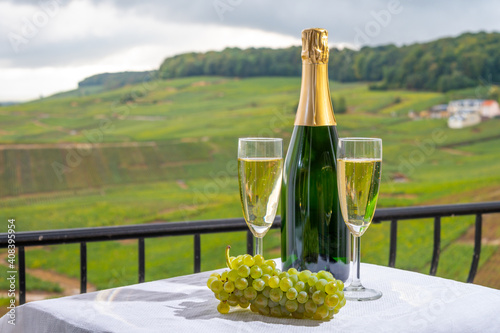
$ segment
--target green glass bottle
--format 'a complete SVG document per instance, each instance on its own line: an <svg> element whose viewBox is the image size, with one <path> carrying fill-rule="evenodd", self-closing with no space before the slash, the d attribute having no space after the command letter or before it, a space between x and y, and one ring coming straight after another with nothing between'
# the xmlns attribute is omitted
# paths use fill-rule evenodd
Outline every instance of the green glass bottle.
<svg viewBox="0 0 500 333"><path fill-rule="evenodd" d="M293 267L299 270L308 269L315 272L322 270L330 271L336 278L345 281L349 276L349 265L350 235L341 215L337 186L336 150L338 138L331 100L328 79L328 61L329 53L326 29L307 29L302 32L302 54L303 66L300 98L293 133L286 157L281 197L282 216L281 241L282 269L287 269Z"/></svg>

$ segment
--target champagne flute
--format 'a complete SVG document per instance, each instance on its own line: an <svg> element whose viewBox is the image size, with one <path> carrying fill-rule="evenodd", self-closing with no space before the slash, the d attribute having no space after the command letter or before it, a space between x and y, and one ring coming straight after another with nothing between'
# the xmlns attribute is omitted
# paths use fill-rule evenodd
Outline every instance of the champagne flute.
<svg viewBox="0 0 500 333"><path fill-rule="evenodd" d="M283 162L282 153L282 139L274 138L240 138L238 145L238 172L240 195L244 217L247 224L254 236L254 255L263 254L263 249L262 240L274 221L279 201L281 187Z"/></svg>
<svg viewBox="0 0 500 333"><path fill-rule="evenodd" d="M360 252L358 244L359 239L369 227L375 212L378 197L381 174L382 150L382 140L375 138L343 138L338 141L337 160L337 171L340 206L344 220L352 234L353 267L350 283L344 290L345 299L362 301L379 299L382 295L380 291L365 288L361 283L359 270L360 266L359 256Z"/></svg>

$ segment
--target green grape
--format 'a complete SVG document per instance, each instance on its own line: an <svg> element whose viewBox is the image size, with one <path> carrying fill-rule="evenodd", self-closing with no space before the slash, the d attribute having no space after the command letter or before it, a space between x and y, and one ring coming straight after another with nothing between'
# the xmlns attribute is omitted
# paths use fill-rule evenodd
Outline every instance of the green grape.
<svg viewBox="0 0 500 333"><path fill-rule="evenodd" d="M251 303L250 306L250 310L253 312L258 312L259 310L257 306L255 304Z"/></svg>
<svg viewBox="0 0 500 333"><path fill-rule="evenodd" d="M251 267L255 264L255 261L251 255L246 254L246 255L243 256L243 263L248 266Z"/></svg>
<svg viewBox="0 0 500 333"><path fill-rule="evenodd" d="M256 279L261 277L263 272L262 273L262 269L258 266L252 266L250 270L250 274L252 278Z"/></svg>
<svg viewBox="0 0 500 333"><path fill-rule="evenodd" d="M256 298L258 293L257 292L253 287L248 287L243 291L245 299L252 300Z"/></svg>
<svg viewBox="0 0 500 333"><path fill-rule="evenodd" d="M224 301L228 300L229 296L229 293L224 290L222 290L219 294L219 300Z"/></svg>
<svg viewBox="0 0 500 333"><path fill-rule="evenodd" d="M263 291L266 286L266 283L261 279L256 279L252 282L252 286L255 290L259 291Z"/></svg>
<svg viewBox="0 0 500 333"><path fill-rule="evenodd" d="M228 293L232 293L234 291L235 287L234 282L230 281L226 281L228 282L224 283L224 287L223 287L226 292Z"/></svg>
<svg viewBox="0 0 500 333"><path fill-rule="evenodd" d="M250 304L248 300L243 297L240 297L239 301L238 303L241 308L247 308Z"/></svg>
<svg viewBox="0 0 500 333"><path fill-rule="evenodd" d="M287 310L285 305L281 305L280 308L281 312L283 317L288 317L290 316L290 312ZM285 297L284 299L286 299Z"/></svg>
<svg viewBox="0 0 500 333"><path fill-rule="evenodd" d="M279 306L274 306L276 307L271 307L270 310L270 315L276 317L280 317L282 316L281 307Z"/></svg>
<svg viewBox="0 0 500 333"><path fill-rule="evenodd" d="M219 295L220 294L214 293L215 298L218 300L220 300Z"/></svg>
<svg viewBox="0 0 500 333"><path fill-rule="evenodd" d="M268 274L263 274L261 277L261 279L266 283L264 284L268 285L269 279L272 277Z"/></svg>
<svg viewBox="0 0 500 333"><path fill-rule="evenodd" d="M337 310L338 310L344 306L345 306L346 300L344 297L337 305L337 307L336 305L334 309Z"/></svg>
<svg viewBox="0 0 500 333"><path fill-rule="evenodd" d="M211 283L214 281L218 280L218 278L214 276L211 276L207 281L207 286L210 290L211 288Z"/></svg>
<svg viewBox="0 0 500 333"><path fill-rule="evenodd" d="M267 315L266 316L270 314L270 308L267 306L263 307L259 307L259 313L263 315Z"/></svg>
<svg viewBox="0 0 500 333"><path fill-rule="evenodd" d="M265 260L263 256L259 254L258 254L253 257L255 264L256 265L261 266L263 265Z"/></svg>
<svg viewBox="0 0 500 333"><path fill-rule="evenodd" d="M331 309L332 309L338 304L340 300L337 294L329 294L331 295L327 295L324 302L326 306L327 306Z"/></svg>
<svg viewBox="0 0 500 333"><path fill-rule="evenodd" d="M302 291L298 293L297 298L296 298L298 302L303 304L307 302L309 299L308 293L304 291Z"/></svg>
<svg viewBox="0 0 500 333"><path fill-rule="evenodd" d="M249 276L250 274L250 268L246 265L242 265L238 268L238 272L239 276L245 278Z"/></svg>
<svg viewBox="0 0 500 333"><path fill-rule="evenodd" d="M317 275L318 279L325 279L325 281L328 277L328 274L326 273L329 273L323 270L322 270L318 272L317 271Z"/></svg>
<svg viewBox="0 0 500 333"><path fill-rule="evenodd" d="M225 302L220 302L218 306L217 305L217 310L222 314L224 314L228 313L230 309L229 305Z"/></svg>
<svg viewBox="0 0 500 333"><path fill-rule="evenodd" d="M313 317L314 319L318 320L322 320L326 318L327 317L329 312L328 308L324 305L318 307L316 312Z"/></svg>
<svg viewBox="0 0 500 333"><path fill-rule="evenodd" d="M272 300L273 299L268 299L268 306L271 308L279 306L279 303Z"/></svg>
<svg viewBox="0 0 500 333"><path fill-rule="evenodd" d="M344 292L339 290L335 293L339 298L340 300L344 299Z"/></svg>
<svg viewBox="0 0 500 333"><path fill-rule="evenodd" d="M271 275L273 276L277 276L280 277L278 276L282 273L280 269L275 269L273 270Z"/></svg>
<svg viewBox="0 0 500 333"><path fill-rule="evenodd" d="M293 284L291 280L287 277L283 277L280 281L279 286L281 290L285 292L293 286Z"/></svg>
<svg viewBox="0 0 500 333"><path fill-rule="evenodd" d="M278 288L280 284L280 280L279 277L275 276L274 276L270 278L268 282L269 287L274 288Z"/></svg>
<svg viewBox="0 0 500 333"><path fill-rule="evenodd" d="M228 299L227 302L230 306L237 306L238 304L238 297L236 295L232 294L231 294Z"/></svg>
<svg viewBox="0 0 500 333"><path fill-rule="evenodd" d="M280 280L286 277L287 279L290 275L286 272L282 272L277 276L281 279Z"/></svg>
<svg viewBox="0 0 500 333"><path fill-rule="evenodd" d="M221 277L219 273L215 272L213 273L211 273L210 277L216 277L218 279L222 278Z"/></svg>
<svg viewBox="0 0 500 333"><path fill-rule="evenodd" d="M228 273L228 280L233 282L237 281L236 280L239 276L238 271L235 269L231 269Z"/></svg>
<svg viewBox="0 0 500 333"><path fill-rule="evenodd" d="M335 281L335 279L332 273L327 271L328 272L325 272L326 277L324 278L328 281Z"/></svg>
<svg viewBox="0 0 500 333"><path fill-rule="evenodd" d="M223 289L223 282L219 280L216 280L211 283L210 288L215 294L219 294Z"/></svg>
<svg viewBox="0 0 500 333"><path fill-rule="evenodd" d="M286 309L290 312L292 313L296 311L298 307L298 302L295 300L287 300L285 304Z"/></svg>
<svg viewBox="0 0 500 333"><path fill-rule="evenodd" d="M311 275L311 271L307 270L306 270L299 272L299 277L300 281L305 282L307 282L309 278Z"/></svg>
<svg viewBox="0 0 500 333"><path fill-rule="evenodd" d="M298 275L291 275L289 276L290 280L294 283L292 284L297 284L295 283L299 282L299 278Z"/></svg>
<svg viewBox="0 0 500 333"><path fill-rule="evenodd" d="M317 284L318 279L315 275L311 275L308 279L308 283L310 287L315 286L316 282Z"/></svg>
<svg viewBox="0 0 500 333"><path fill-rule="evenodd" d="M337 286L338 286L338 290L343 291L344 287L344 283L340 280L336 280Z"/></svg>
<svg viewBox="0 0 500 333"><path fill-rule="evenodd" d="M325 292L330 295L336 293L338 289L338 285L337 285L336 281L331 281L327 283L325 287Z"/></svg>
<svg viewBox="0 0 500 333"><path fill-rule="evenodd" d="M242 297L243 295L243 291L237 288L233 291L233 294L238 297Z"/></svg>
<svg viewBox="0 0 500 333"><path fill-rule="evenodd" d="M269 298L275 302L279 302L283 296L283 292L281 289L277 288L274 288L270 290L269 294Z"/></svg>
<svg viewBox="0 0 500 333"><path fill-rule="evenodd" d="M325 295L324 291L317 290L317 291L312 294L311 298L317 305L321 305L324 303L326 294Z"/></svg>
<svg viewBox="0 0 500 333"><path fill-rule="evenodd" d="M297 269L292 267L293 268L289 268L287 272L288 272L289 275L297 275L298 273Z"/></svg>
<svg viewBox="0 0 500 333"><path fill-rule="evenodd" d="M221 275L221 278L219 278L223 281L227 280L228 271L224 271Z"/></svg>
<svg viewBox="0 0 500 333"><path fill-rule="evenodd" d="M294 312L292 312L292 317L296 319L303 319L304 317L304 313Z"/></svg>
<svg viewBox="0 0 500 333"><path fill-rule="evenodd" d="M326 279L319 279L316 283L315 285L316 289L321 291L325 291L325 287L327 283L328 283Z"/></svg>
<svg viewBox="0 0 500 333"><path fill-rule="evenodd" d="M329 312L327 318L328 319L332 319L334 316L334 311L333 310L329 310Z"/></svg>
<svg viewBox="0 0 500 333"><path fill-rule="evenodd" d="M269 296L271 289L270 287L266 286L262 292L262 295L264 295L264 297L269 298Z"/></svg>
<svg viewBox="0 0 500 333"><path fill-rule="evenodd" d="M242 259L238 257L234 259L231 263L231 268L236 269L238 269L243 263Z"/></svg>
<svg viewBox="0 0 500 333"><path fill-rule="evenodd" d="M300 313L304 313L305 312L305 308L304 304L299 303L296 312Z"/></svg>
<svg viewBox="0 0 500 333"><path fill-rule="evenodd" d="M270 266L274 269L276 269L276 262L275 264L274 260L269 260L271 259L267 260L266 259L265 264L266 264Z"/></svg>
<svg viewBox="0 0 500 333"><path fill-rule="evenodd" d="M280 305L283 306L284 306L286 302L288 299L286 297L282 297L279 302Z"/></svg>
<svg viewBox="0 0 500 333"><path fill-rule="evenodd" d="M306 286L304 282L300 281L299 281L294 284L294 288L299 292L304 291Z"/></svg>
<svg viewBox="0 0 500 333"><path fill-rule="evenodd" d="M255 299L254 304L258 307L260 308L267 307L268 303L268 298L263 295L264 294L259 294Z"/></svg>
<svg viewBox="0 0 500 333"><path fill-rule="evenodd" d="M286 297L290 300L295 300L297 297L298 293L296 289L292 287L286 291Z"/></svg>
<svg viewBox="0 0 500 333"><path fill-rule="evenodd" d="M273 271L273 268L270 266L265 264L261 266L262 273L265 274L271 275Z"/></svg>
<svg viewBox="0 0 500 333"><path fill-rule="evenodd" d="M240 277L235 282L235 287L240 290L243 290L248 287L248 282L246 278Z"/></svg>

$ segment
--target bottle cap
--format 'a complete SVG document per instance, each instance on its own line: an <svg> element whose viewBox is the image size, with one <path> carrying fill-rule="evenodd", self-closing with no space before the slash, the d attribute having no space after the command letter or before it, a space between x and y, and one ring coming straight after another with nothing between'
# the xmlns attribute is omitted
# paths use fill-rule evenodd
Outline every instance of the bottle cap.
<svg viewBox="0 0 500 333"><path fill-rule="evenodd" d="M328 63L329 54L328 41L328 30L321 28L310 28L302 31L302 51L301 55L302 59L311 63L318 64L323 64Z"/></svg>

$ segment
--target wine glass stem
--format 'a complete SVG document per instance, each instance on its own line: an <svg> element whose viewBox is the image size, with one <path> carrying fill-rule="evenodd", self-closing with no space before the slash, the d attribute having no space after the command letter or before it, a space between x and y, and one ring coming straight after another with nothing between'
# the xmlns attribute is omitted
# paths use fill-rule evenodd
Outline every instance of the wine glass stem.
<svg viewBox="0 0 500 333"><path fill-rule="evenodd" d="M255 241L254 246L254 255L259 255L257 254L263 255L263 237L256 237L254 236Z"/></svg>
<svg viewBox="0 0 500 333"><path fill-rule="evenodd" d="M360 248L358 243L359 241L359 237L353 235L352 245L353 251L353 268L352 281L350 285L350 287L361 287L360 274Z"/></svg>

